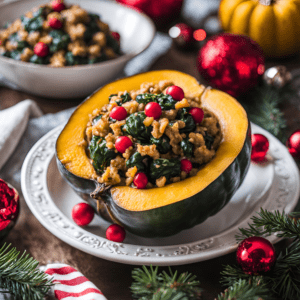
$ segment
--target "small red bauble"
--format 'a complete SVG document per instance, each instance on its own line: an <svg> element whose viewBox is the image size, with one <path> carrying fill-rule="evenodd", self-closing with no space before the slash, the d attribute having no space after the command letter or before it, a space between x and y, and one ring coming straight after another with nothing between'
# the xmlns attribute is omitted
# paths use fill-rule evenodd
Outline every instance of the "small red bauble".
<svg viewBox="0 0 300 300"><path fill-rule="evenodd" d="M110 113L110 117L113 119L120 121L126 119L127 115L127 112L125 108L121 106L117 106L113 108Z"/></svg>
<svg viewBox="0 0 300 300"><path fill-rule="evenodd" d="M136 189L145 189L147 185L148 181L148 179L145 173L141 172L140 172L136 174L133 181L134 185L138 188Z"/></svg>
<svg viewBox="0 0 300 300"><path fill-rule="evenodd" d="M106 231L106 238L111 241L115 242L119 242L120 243L124 241L126 234L125 229L121 226L117 224L113 224L109 226Z"/></svg>
<svg viewBox="0 0 300 300"><path fill-rule="evenodd" d="M236 254L237 262L246 274L252 275L264 273L270 271L276 260L276 255L275 250L272 244L266 239L262 237L249 237L242 241L239 245Z"/></svg>
<svg viewBox="0 0 300 300"><path fill-rule="evenodd" d="M202 109L197 107L194 107L190 109L189 112L192 116L194 121L195 121L196 124L200 124L202 121L204 117L204 113Z"/></svg>
<svg viewBox="0 0 300 300"><path fill-rule="evenodd" d="M75 223L80 226L87 226L92 220L94 216L94 211L92 207L88 204L83 202L75 205L72 210L72 217Z"/></svg>
<svg viewBox="0 0 300 300"><path fill-rule="evenodd" d="M38 42L34 47L34 52L37 56L42 57L44 57L48 55L49 53L49 49L48 45L42 42Z"/></svg>
<svg viewBox="0 0 300 300"><path fill-rule="evenodd" d="M248 37L242 35L238 35L226 33L222 33L211 38L199 51L197 61L198 69L202 77L212 86L226 92L232 96L237 97L246 92L251 88L257 85L259 77L263 74L265 69L264 64L264 57L263 52L259 45Z"/></svg>
<svg viewBox="0 0 300 300"><path fill-rule="evenodd" d="M119 42L120 40L120 34L117 32L112 31L111 34L114 39Z"/></svg>
<svg viewBox="0 0 300 300"><path fill-rule="evenodd" d="M115 143L115 147L117 151L121 153L125 153L126 149L132 146L132 142L130 138L126 136L122 136L118 137Z"/></svg>
<svg viewBox="0 0 300 300"><path fill-rule="evenodd" d="M59 19L55 18L50 18L48 21L49 26L54 29L58 29L62 28L62 23Z"/></svg>
<svg viewBox="0 0 300 300"><path fill-rule="evenodd" d="M174 85L169 87L166 90L166 94L171 95L173 99L177 101L181 101L184 97L184 92L182 88Z"/></svg>
<svg viewBox="0 0 300 300"><path fill-rule="evenodd" d="M181 162L181 170L188 174L192 169L193 167L191 162L187 159L182 159Z"/></svg>
<svg viewBox="0 0 300 300"><path fill-rule="evenodd" d="M269 142L267 138L264 135L260 134L252 134L251 137L252 149L251 156L251 160L257 162L263 161L265 158L266 154L269 149Z"/></svg>
<svg viewBox="0 0 300 300"><path fill-rule="evenodd" d="M300 158L300 130L296 130L298 131L293 132L289 138L288 139L286 144L289 151L292 156L296 158Z"/></svg>
<svg viewBox="0 0 300 300"><path fill-rule="evenodd" d="M180 48L186 49L190 48L195 45L195 40L193 36L194 31L192 27L188 25L183 23L179 23L169 29L169 34L176 46Z"/></svg>
<svg viewBox="0 0 300 300"><path fill-rule="evenodd" d="M151 102L147 104L145 108L145 113L147 117L154 117L152 118L157 119L161 116L162 112L161 106L157 103L155 102Z"/></svg>
<svg viewBox="0 0 300 300"><path fill-rule="evenodd" d="M54 11L59 12L65 9L66 8L65 5L62 0L54 0L51 2L51 6Z"/></svg>

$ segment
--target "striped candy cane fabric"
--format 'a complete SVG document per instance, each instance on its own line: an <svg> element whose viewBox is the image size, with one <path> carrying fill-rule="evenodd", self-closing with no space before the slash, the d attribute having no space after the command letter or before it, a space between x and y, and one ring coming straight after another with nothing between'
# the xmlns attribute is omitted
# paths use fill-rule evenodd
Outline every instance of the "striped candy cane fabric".
<svg viewBox="0 0 300 300"><path fill-rule="evenodd" d="M55 284L52 288L52 293L55 297L55 299L62 300L107 300L99 289L82 274L72 267L68 265L64 264L50 264L45 267L41 268L44 272L54 279L53 281Z"/></svg>

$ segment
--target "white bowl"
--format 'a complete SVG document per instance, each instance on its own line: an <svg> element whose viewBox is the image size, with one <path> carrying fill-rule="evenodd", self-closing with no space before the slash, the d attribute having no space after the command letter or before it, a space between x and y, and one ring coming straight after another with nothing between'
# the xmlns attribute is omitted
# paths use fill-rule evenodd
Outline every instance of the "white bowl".
<svg viewBox="0 0 300 300"><path fill-rule="evenodd" d="M91 65L72 66L60 68L55 68L44 65L36 65L31 63L19 61L6 57L0 56L0 73L11 82L15 84L22 90L42 97L59 98L75 98L84 97L90 94L102 85L114 79L119 75L128 61L143 51L149 46L155 35L155 27L151 19L145 15L124 6L111 1L89 0L66 0L65 4L77 4L87 11L100 15L102 21L109 24L111 30L119 33L121 37L121 50L123 55L115 59ZM6 1L0 4L0 29L7 22L13 21L34 7L47 3L49 0L21 0L19 1Z"/></svg>

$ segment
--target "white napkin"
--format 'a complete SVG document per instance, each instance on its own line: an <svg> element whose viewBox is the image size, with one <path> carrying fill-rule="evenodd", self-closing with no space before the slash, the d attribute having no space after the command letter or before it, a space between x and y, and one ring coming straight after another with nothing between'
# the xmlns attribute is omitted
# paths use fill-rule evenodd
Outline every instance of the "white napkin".
<svg viewBox="0 0 300 300"><path fill-rule="evenodd" d="M42 112L34 101L30 100L24 100L14 106L4 110L0 110L0 170L2 167L13 152L18 144L20 139L23 135L30 117L38 117L42 116Z"/></svg>

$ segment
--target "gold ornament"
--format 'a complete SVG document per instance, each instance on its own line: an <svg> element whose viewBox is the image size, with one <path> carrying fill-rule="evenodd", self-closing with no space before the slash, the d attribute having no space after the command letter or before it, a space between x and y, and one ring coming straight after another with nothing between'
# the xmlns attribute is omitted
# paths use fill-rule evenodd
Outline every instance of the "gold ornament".
<svg viewBox="0 0 300 300"><path fill-rule="evenodd" d="M278 88L282 88L284 86L289 82L292 80L292 76L285 66L280 65L280 66L271 67L264 72L263 79L268 85Z"/></svg>

